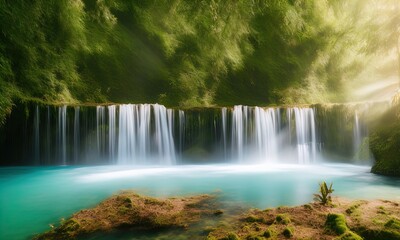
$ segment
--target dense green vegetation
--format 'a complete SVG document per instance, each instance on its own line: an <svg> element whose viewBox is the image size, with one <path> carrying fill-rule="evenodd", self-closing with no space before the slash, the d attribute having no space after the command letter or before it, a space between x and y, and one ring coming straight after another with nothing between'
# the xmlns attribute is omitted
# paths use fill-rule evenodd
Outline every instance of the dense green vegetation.
<svg viewBox="0 0 400 240"><path fill-rule="evenodd" d="M259 104L340 101L349 100L348 89L354 87L354 83L382 78L377 69L383 69L386 74L396 70L396 47L399 43L399 3L395 0L376 1L372 0L347 1L343 0L256 0L252 1L232 0L158 0L134 1L112 0L52 0L48 1L0 0L0 115L9 112L14 99L31 98L52 102L158 102L171 106L191 107L198 106L244 104Z"/></svg>
<svg viewBox="0 0 400 240"><path fill-rule="evenodd" d="M376 160L375 164L372 168L372 172L379 174L387 175L392 176L396 176L400 177L400 93L396 95L393 101L393 105L375 124L376 126L372 129L372 133L370 135L370 144L371 150Z"/></svg>

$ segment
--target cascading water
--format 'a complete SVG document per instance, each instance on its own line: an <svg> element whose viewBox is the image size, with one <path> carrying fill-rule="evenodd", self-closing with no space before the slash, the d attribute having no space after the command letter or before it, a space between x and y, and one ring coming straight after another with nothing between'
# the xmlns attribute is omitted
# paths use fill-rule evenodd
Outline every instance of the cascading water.
<svg viewBox="0 0 400 240"><path fill-rule="evenodd" d="M355 111L354 118L353 139L353 144L354 152L356 153L361 145L362 137L361 125L359 120L358 113L359 112Z"/></svg>
<svg viewBox="0 0 400 240"><path fill-rule="evenodd" d="M274 163L293 163L306 164L316 162L320 156L345 156L343 158L352 159L356 152L364 142L367 132L365 124L353 105L348 108L333 106L322 108L311 107L269 108L242 106L203 109L179 110L168 109L159 104L127 104L91 107L82 106L70 107L65 106L44 108L35 106L32 109L32 117L27 120L27 126L32 125L27 131L32 131L27 143L29 147L20 148L29 151L14 151L15 159L28 156L39 164L137 164L162 164L169 165L179 163L207 161L251 163L249 162ZM364 106L355 106L359 109ZM343 155L333 155L338 153Z"/></svg>
<svg viewBox="0 0 400 240"><path fill-rule="evenodd" d="M244 128L248 126L245 124L245 120L243 112L247 112L249 108L239 105L241 106L235 106L232 113L232 156L236 156L240 160L238 161L243 161L243 149L245 145L244 139L248 136L245 135L245 130Z"/></svg>
<svg viewBox="0 0 400 240"><path fill-rule="evenodd" d="M105 149L104 146L106 134L105 133L105 128L106 124L105 119L105 112L106 108L103 106L97 106L96 109L96 128L97 148L97 155L99 158L103 154Z"/></svg>
<svg viewBox="0 0 400 240"><path fill-rule="evenodd" d="M156 126L155 137L156 146L159 158L157 158L164 161L161 161L168 164L172 164L175 159L175 151L174 142L172 136L172 110L168 110L162 105L155 104L153 107L155 119Z"/></svg>
<svg viewBox="0 0 400 240"><path fill-rule="evenodd" d="M110 106L108 106L108 110L109 118L108 116L109 126L109 135L108 133L109 141L109 153L110 159L112 163L115 163L115 153L116 147L115 149L116 141L116 106L114 105Z"/></svg>
<svg viewBox="0 0 400 240"><path fill-rule="evenodd" d="M61 161L62 165L66 165L67 163L67 108L65 105L61 107L59 107L58 122L58 127L59 145L57 149L60 151L59 157L60 156Z"/></svg>
<svg viewBox="0 0 400 240"><path fill-rule="evenodd" d="M74 155L74 162L78 162L79 160L79 154L78 156L80 145L80 137L79 139L80 133L80 125L79 116L80 108L78 105L76 108L75 106L74 117Z"/></svg>
<svg viewBox="0 0 400 240"><path fill-rule="evenodd" d="M289 110L294 111L295 121L296 134L297 138L297 143L298 159L299 163L308 163L316 161L316 140L315 121L314 110L310 108L294 108Z"/></svg>
<svg viewBox="0 0 400 240"><path fill-rule="evenodd" d="M168 110L163 106L156 104L153 105L146 104L142 105L122 105L119 107L118 144L118 157L117 162L120 164L127 164L131 163L138 164L144 164L150 158L161 164L173 164L175 161L175 150L174 141L172 135L172 127L173 121L172 114L172 110ZM153 111L153 115L151 115L151 110Z"/></svg>
<svg viewBox="0 0 400 240"><path fill-rule="evenodd" d="M314 110L311 108L286 108L286 119L284 122L281 117L281 110L278 108L266 108L254 107L234 106L232 113L232 129L231 133L232 151L232 158L237 158L241 162L245 161L243 158L244 155L262 162L278 162L284 157L281 153L284 151L289 151L292 147L292 139L296 139L297 162L302 164L315 162L317 154L317 145L315 119ZM226 110L222 109L223 126L226 125L225 120ZM291 131L293 126L295 131Z"/></svg>
<svg viewBox="0 0 400 240"><path fill-rule="evenodd" d="M40 117L39 108L37 105L35 109L34 120L34 159L35 163L38 163L40 160Z"/></svg>
<svg viewBox="0 0 400 240"><path fill-rule="evenodd" d="M259 107L255 107L254 111L255 127L254 127L257 150L260 159L264 159L268 161L276 161L278 154L278 134L279 126L278 128L279 120L279 109L267 108L269 109L263 109Z"/></svg>
<svg viewBox="0 0 400 240"><path fill-rule="evenodd" d="M179 115L179 153L182 153L183 149L183 147L185 139L185 133L184 135L185 129L185 116L184 111L180 110L178 111Z"/></svg>
<svg viewBox="0 0 400 240"><path fill-rule="evenodd" d="M227 109L228 108L224 107L222 109L222 125L223 143L223 147L224 157L226 160L227 154Z"/></svg>

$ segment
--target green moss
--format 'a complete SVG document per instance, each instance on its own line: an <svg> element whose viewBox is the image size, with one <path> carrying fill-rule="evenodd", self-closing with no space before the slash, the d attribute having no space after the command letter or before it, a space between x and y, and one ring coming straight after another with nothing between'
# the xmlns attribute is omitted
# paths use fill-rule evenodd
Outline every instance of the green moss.
<svg viewBox="0 0 400 240"><path fill-rule="evenodd" d="M311 210L314 208L309 204L305 204L303 207L306 209Z"/></svg>
<svg viewBox="0 0 400 240"><path fill-rule="evenodd" d="M400 176L400 120L399 118L400 114L398 113L399 105L395 105L390 109L380 118L376 124L376 127L373 128L370 135L370 147L376 161L374 165L371 170L374 173L385 175L394 176Z"/></svg>
<svg viewBox="0 0 400 240"><path fill-rule="evenodd" d="M277 223L284 224L285 224L285 225L290 223L291 221L289 217L287 215L283 214L278 214L275 219Z"/></svg>
<svg viewBox="0 0 400 240"><path fill-rule="evenodd" d="M263 240L264 238L264 237L253 234L252 235L248 235L246 238L246 240Z"/></svg>
<svg viewBox="0 0 400 240"><path fill-rule="evenodd" d="M247 216L244 220L247 222L251 222L249 223L254 222L263 222L263 219L254 215L251 215Z"/></svg>
<svg viewBox="0 0 400 240"><path fill-rule="evenodd" d="M352 205L348 208L347 208L345 212L350 215L351 214L355 212L361 205L360 203L357 203Z"/></svg>
<svg viewBox="0 0 400 240"><path fill-rule="evenodd" d="M386 215L388 214L383 206L379 206L377 212L377 213L381 214Z"/></svg>
<svg viewBox="0 0 400 240"><path fill-rule="evenodd" d="M351 231L348 231L346 232L340 236L334 239L335 240L362 240L364 239L355 233Z"/></svg>
<svg viewBox="0 0 400 240"><path fill-rule="evenodd" d="M208 236L207 235L206 240L217 240L217 238L213 236Z"/></svg>
<svg viewBox="0 0 400 240"><path fill-rule="evenodd" d="M287 227L283 230L282 234L287 238L289 238L293 237L293 229L289 227Z"/></svg>
<svg viewBox="0 0 400 240"><path fill-rule="evenodd" d="M129 212L130 208L126 207L127 206L121 206L119 207L118 208L118 213L123 214L125 214Z"/></svg>
<svg viewBox="0 0 400 240"><path fill-rule="evenodd" d="M242 227L242 231L247 232L251 232L251 227L248 225L246 225Z"/></svg>
<svg viewBox="0 0 400 240"><path fill-rule="evenodd" d="M345 216L341 214L328 214L325 224L325 228L328 230L340 235L339 237L335 238L335 240L363 240L360 236L353 232L347 227L346 220Z"/></svg>
<svg viewBox="0 0 400 240"><path fill-rule="evenodd" d="M331 213L332 214L328 214L327 217L325 224L325 228L337 234L343 234L347 231L349 230L346 224L346 220L344 215Z"/></svg>
<svg viewBox="0 0 400 240"><path fill-rule="evenodd" d="M68 232L72 232L78 230L80 226L79 222L72 218L68 220L62 225L61 229L64 231Z"/></svg>
<svg viewBox="0 0 400 240"><path fill-rule="evenodd" d="M398 219L394 219L394 218L386 222L384 226L388 228L399 230L400 230L400 221Z"/></svg>
<svg viewBox="0 0 400 240"><path fill-rule="evenodd" d="M362 228L356 230L358 234L366 240L386 239L395 240L400 240L400 232L395 230L389 229L370 229Z"/></svg>
<svg viewBox="0 0 400 240"><path fill-rule="evenodd" d="M263 234L263 235L265 238L269 238L273 236L273 234L271 230L269 229L267 229Z"/></svg>
<svg viewBox="0 0 400 240"><path fill-rule="evenodd" d="M240 240L240 237L236 234L232 232L233 233L229 233L227 237L224 239L229 240Z"/></svg>

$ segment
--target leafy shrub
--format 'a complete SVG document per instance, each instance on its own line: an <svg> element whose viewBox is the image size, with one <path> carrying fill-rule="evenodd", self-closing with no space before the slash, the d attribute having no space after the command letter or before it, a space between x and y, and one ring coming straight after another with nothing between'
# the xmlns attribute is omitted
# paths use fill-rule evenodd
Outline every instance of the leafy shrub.
<svg viewBox="0 0 400 240"><path fill-rule="evenodd" d="M331 197L332 192L333 194L334 189L332 189L332 187L333 183L330 184L329 189L328 187L325 181L319 184L320 186L319 193L315 194L314 195L314 200L319 202L324 205L329 204L330 204L332 200Z"/></svg>

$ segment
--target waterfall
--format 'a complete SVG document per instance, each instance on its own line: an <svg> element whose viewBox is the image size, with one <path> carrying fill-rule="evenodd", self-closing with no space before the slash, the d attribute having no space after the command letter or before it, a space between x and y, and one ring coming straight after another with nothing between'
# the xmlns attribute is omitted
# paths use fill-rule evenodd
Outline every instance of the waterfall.
<svg viewBox="0 0 400 240"><path fill-rule="evenodd" d="M132 105L121 105L119 111L120 111L119 118L119 129L118 152L118 163L123 164L127 164L131 159L136 158L136 136L137 124L135 120L137 120L136 113L136 106ZM136 162L137 164L137 159Z"/></svg>
<svg viewBox="0 0 400 240"><path fill-rule="evenodd" d="M101 157L104 151L104 146L106 134L105 133L105 124L106 126L105 117L105 107L103 106L97 106L96 109L96 127L97 147L97 156L100 157Z"/></svg>
<svg viewBox="0 0 400 240"><path fill-rule="evenodd" d="M115 158L116 132L116 106L114 105L110 106L108 106L108 113L109 131L108 135L109 139L109 156L112 163L115 163Z"/></svg>
<svg viewBox="0 0 400 240"><path fill-rule="evenodd" d="M315 121L314 110L311 108L293 108L295 120L297 143L298 159L299 163L307 163L314 162L316 158L316 138Z"/></svg>
<svg viewBox="0 0 400 240"><path fill-rule="evenodd" d="M34 120L34 160L37 165L40 161L40 117L39 108L37 105L35 109Z"/></svg>
<svg viewBox="0 0 400 240"><path fill-rule="evenodd" d="M184 111L180 110L179 109L178 115L179 113L179 153L182 153L184 145L185 139L185 116Z"/></svg>
<svg viewBox="0 0 400 240"><path fill-rule="evenodd" d="M261 160L272 161L277 160L278 148L278 141L277 141L279 118L278 119L279 114L279 110L271 108L263 109L259 107L255 107L255 113L254 117L255 121L255 137L256 141L257 151Z"/></svg>
<svg viewBox="0 0 400 240"><path fill-rule="evenodd" d="M14 149L22 149L20 154L15 150L10 156L30 156L32 163L47 164L134 164L138 165L149 164L171 165L188 161L194 162L202 160L248 163L252 162L269 163L292 163L307 164L316 162L318 156L328 156L337 159L368 159L368 144L362 142L368 133L367 126L359 111L361 108L363 118L369 109L357 105L357 111L349 117L349 109L354 111L354 106L302 107L283 108L271 107L254 107L238 105L231 108L224 107L218 110L214 108L184 110L172 110L158 104L124 104L104 106L47 107L33 106L31 110L30 124L26 124L31 136L26 139L26 146ZM364 150L359 153L359 149L362 144Z"/></svg>
<svg viewBox="0 0 400 240"><path fill-rule="evenodd" d="M74 155L74 162L77 163L79 159L80 137L80 125L79 116L80 108L78 105L76 108L75 106L74 117Z"/></svg>
<svg viewBox="0 0 400 240"><path fill-rule="evenodd" d="M290 146L292 142L292 138L291 136L292 134L291 129L292 129L291 127L292 123L291 125L292 119L292 109L288 108L290 109L287 109L286 113L288 129L288 134L287 132L288 138L288 143Z"/></svg>
<svg viewBox="0 0 400 240"><path fill-rule="evenodd" d="M361 124L360 124L358 115L358 111L356 110L354 114L354 118L353 135L353 149L354 153L357 153L359 149L361 144L362 138Z"/></svg>
<svg viewBox="0 0 400 240"><path fill-rule="evenodd" d="M139 111L139 123L137 124L138 128L139 148L139 156L142 161L146 161L144 160L147 159L147 154L150 150L150 133L151 111L151 105L146 104L137 107L136 108L136 115L138 111ZM137 108L139 107L139 110Z"/></svg>
<svg viewBox="0 0 400 240"><path fill-rule="evenodd" d="M232 156L237 158L240 162L244 162L244 154L249 158L255 158L261 162L270 162L279 161L279 154L286 150L291 148L292 142L292 138L296 140L296 148L297 162L303 164L314 162L316 158L317 150L315 118L314 109L310 108L288 108L286 112L286 130L282 126L281 112L279 108L268 108L254 107L234 106L232 113L232 123L231 138ZM225 144L226 110L222 108L222 129L224 142ZM295 136L292 136L292 126L295 130ZM288 141L282 142L283 135ZM294 126L292 123L292 116L294 116Z"/></svg>
<svg viewBox="0 0 400 240"><path fill-rule="evenodd" d="M172 136L172 110L168 110L162 105L155 104L153 106L155 121L155 125L156 129L155 131L157 151L160 159L164 162L168 164L172 164L175 158L174 142Z"/></svg>
<svg viewBox="0 0 400 240"><path fill-rule="evenodd" d="M48 165L51 161L51 153L52 145L51 132L51 128L52 124L51 123L51 115L50 108L48 105L46 109L47 110L46 129L46 140L45 138L46 144L46 162Z"/></svg>
<svg viewBox="0 0 400 240"><path fill-rule="evenodd" d="M67 108L64 104L64 106L59 107L58 118L58 149L60 152L59 156L60 156L61 161L62 165L66 165L67 163Z"/></svg>
<svg viewBox="0 0 400 240"><path fill-rule="evenodd" d="M156 104L152 105L146 104L141 105L123 105L119 106L118 143L118 158L117 162L120 164L131 164L129 163L141 164L145 163L150 158L157 159L157 162L163 164L171 164L175 163L175 147L172 135L173 123L173 111L169 109L167 110L164 106ZM153 119L151 116L151 110L153 110Z"/></svg>
<svg viewBox="0 0 400 240"><path fill-rule="evenodd" d="M224 159L228 158L227 157L227 137L226 133L227 134L226 130L227 126L227 109L228 108L224 107L222 109L222 129L223 139L223 143Z"/></svg>
<svg viewBox="0 0 400 240"><path fill-rule="evenodd" d="M244 106L238 105L240 106L234 106L234 108L232 114L232 156L236 156L240 160L238 161L243 161L243 157L244 139L245 137L244 132L245 123L244 116L243 112L247 110L247 108L242 107Z"/></svg>

